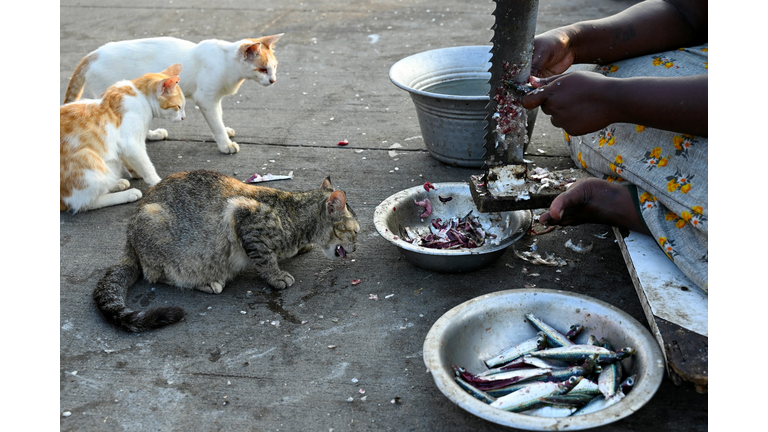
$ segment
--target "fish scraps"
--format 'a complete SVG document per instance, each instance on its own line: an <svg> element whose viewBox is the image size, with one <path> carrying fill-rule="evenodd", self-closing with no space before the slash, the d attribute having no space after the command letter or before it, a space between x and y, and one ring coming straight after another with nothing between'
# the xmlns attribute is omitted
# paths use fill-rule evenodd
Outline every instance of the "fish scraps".
<svg viewBox="0 0 768 432"><path fill-rule="evenodd" d="M282 175L266 174L262 176L257 173L245 180L245 183L254 183L271 181L293 179L293 171L290 171L288 175Z"/></svg>
<svg viewBox="0 0 768 432"><path fill-rule="evenodd" d="M404 229L405 233L401 233L402 240L415 245L433 249L445 249L476 248L484 245L487 239L498 237L494 234L491 234L486 231L476 217L470 215L473 213L471 212L462 218L454 217L447 221L443 222L441 218L433 219L428 229L428 233L422 234L417 230L406 227Z"/></svg>
<svg viewBox="0 0 768 432"><path fill-rule="evenodd" d="M566 247L578 253L586 254L587 253L591 251L593 247L593 243L589 243L588 245L584 246L583 247L581 239L577 245L573 243L571 239L570 239L565 243L565 247Z"/></svg>
<svg viewBox="0 0 768 432"><path fill-rule="evenodd" d="M567 265L567 263L564 259L557 257L553 254L549 254L545 253L546 257L542 257L542 256L539 252L531 250L532 251L519 251L515 249L513 244L513 252L518 258L536 265L554 266L558 267Z"/></svg>
<svg viewBox="0 0 768 432"><path fill-rule="evenodd" d="M420 215L421 218L425 218L430 216L431 215L433 210L431 202L428 198L423 199L425 200L420 201L414 200L414 203L417 205L425 208L424 212Z"/></svg>

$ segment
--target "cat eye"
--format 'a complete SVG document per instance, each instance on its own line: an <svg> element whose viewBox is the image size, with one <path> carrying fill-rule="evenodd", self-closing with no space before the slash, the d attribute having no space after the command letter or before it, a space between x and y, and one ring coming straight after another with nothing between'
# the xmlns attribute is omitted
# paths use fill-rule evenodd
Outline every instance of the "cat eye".
<svg viewBox="0 0 768 432"><path fill-rule="evenodd" d="M268 73L268 70L264 68L261 68L257 70L260 72L266 74Z"/></svg>

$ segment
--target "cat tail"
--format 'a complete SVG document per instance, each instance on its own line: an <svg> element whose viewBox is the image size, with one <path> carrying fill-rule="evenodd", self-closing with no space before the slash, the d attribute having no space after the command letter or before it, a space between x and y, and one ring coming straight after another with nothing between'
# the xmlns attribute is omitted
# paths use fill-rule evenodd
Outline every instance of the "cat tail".
<svg viewBox="0 0 768 432"><path fill-rule="evenodd" d="M136 255L128 245L126 252L120 263L109 268L104 276L99 282L93 293L93 297L99 309L106 320L112 324L125 330L135 332L141 332L161 327L175 323L181 320L185 314L183 309L175 306L154 308L147 311L135 311L128 308L125 301L128 289L137 282L142 275L142 270Z"/></svg>
<svg viewBox="0 0 768 432"><path fill-rule="evenodd" d="M67 88L63 104L65 104L79 100L82 95L84 89L86 78L86 74L88 71L92 62L96 60L97 55L95 52L89 54L81 59L81 60L73 73Z"/></svg>

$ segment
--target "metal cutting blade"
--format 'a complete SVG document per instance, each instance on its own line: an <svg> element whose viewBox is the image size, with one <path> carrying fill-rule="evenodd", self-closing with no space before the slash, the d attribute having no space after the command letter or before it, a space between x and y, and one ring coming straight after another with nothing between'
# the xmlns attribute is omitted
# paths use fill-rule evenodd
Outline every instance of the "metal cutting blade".
<svg viewBox="0 0 768 432"><path fill-rule="evenodd" d="M489 103L487 107L485 145L485 175L472 177L469 186L475 203L479 211L486 212L532 209L549 207L553 199L562 192L573 179L572 172L537 173L530 176L523 155L528 139L527 128L528 112L522 105L523 95L532 89L528 84L530 73L539 0L494 0L496 4L491 53Z"/></svg>

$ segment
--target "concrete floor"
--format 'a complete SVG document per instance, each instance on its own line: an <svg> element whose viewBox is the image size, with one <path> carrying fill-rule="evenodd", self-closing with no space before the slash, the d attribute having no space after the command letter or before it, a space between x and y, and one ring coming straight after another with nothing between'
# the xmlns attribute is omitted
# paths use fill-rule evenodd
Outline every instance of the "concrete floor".
<svg viewBox="0 0 768 432"><path fill-rule="evenodd" d="M346 260L331 261L315 251L282 264L298 281L288 291L274 291L248 270L216 296L141 281L129 291L128 301L137 308L168 304L184 307L188 317L179 324L145 334L127 334L106 324L95 308L90 294L107 268L120 258L126 223L137 204L128 204L75 215L60 214L60 430L65 431L213 431L363 431L433 431L456 430L497 431L506 429L473 416L444 398L425 369L421 347L432 324L449 309L472 298L494 291L531 286L572 291L597 298L621 308L648 327L620 251L610 234L604 240L593 236L611 231L599 225L562 229L536 238L539 248L570 260L567 268L535 267L536 277L523 272L531 267L509 251L490 267L466 274L437 274L413 266L377 234L372 222L375 206L393 193L426 182L465 181L481 170L446 166L426 153L413 105L407 94L390 83L388 72L393 63L410 54L441 47L490 44L494 4L490 1L349 0L219 1L66 1L60 5L60 101L79 58L106 42L163 35L198 41L211 38L231 40L285 32L276 49L279 62L278 81L267 89L249 81L223 103L225 123L236 130L241 151L233 156L220 154L200 113L189 103L184 123L156 122L169 131L169 140L147 144L159 176L205 167L243 180L253 174L294 172L294 179L267 185L292 191L316 188L327 174L345 192L361 223L358 250ZM708 429L708 397L685 385L677 387L666 377L656 395L642 410L596 431L702 431ZM611 15L636 2L623 0L541 0L537 33L572 22ZM561 142L561 135L540 112L527 157L540 167L574 167ZM563 247L568 239L595 243L590 253L583 256ZM529 247L535 239L526 235L518 247ZM134 187L148 191L143 181L131 181ZM402 146L391 156L393 144ZM349 146L336 146L344 138Z"/></svg>

